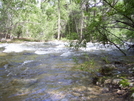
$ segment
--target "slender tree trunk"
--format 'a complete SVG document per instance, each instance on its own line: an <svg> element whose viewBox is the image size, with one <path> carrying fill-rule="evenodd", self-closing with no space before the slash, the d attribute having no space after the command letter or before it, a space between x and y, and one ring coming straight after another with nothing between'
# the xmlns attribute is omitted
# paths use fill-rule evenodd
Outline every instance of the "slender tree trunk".
<svg viewBox="0 0 134 101"><path fill-rule="evenodd" d="M81 21L80 25L81 23L80 30L80 42L82 40L83 36L83 22L84 14L82 9L81 14Z"/></svg>
<svg viewBox="0 0 134 101"><path fill-rule="evenodd" d="M61 28L61 24L60 26L61 20L60 7L60 0L58 0L58 35L57 39L60 40Z"/></svg>
<svg viewBox="0 0 134 101"><path fill-rule="evenodd" d="M74 25L76 29L76 32L79 33L78 28L77 22L75 18L74 21L75 22Z"/></svg>

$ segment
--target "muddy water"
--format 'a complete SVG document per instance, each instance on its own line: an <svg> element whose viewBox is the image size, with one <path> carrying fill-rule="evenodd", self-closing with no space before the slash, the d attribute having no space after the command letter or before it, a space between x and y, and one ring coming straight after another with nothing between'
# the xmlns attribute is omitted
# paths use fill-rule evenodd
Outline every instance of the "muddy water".
<svg viewBox="0 0 134 101"><path fill-rule="evenodd" d="M86 53L87 54L94 54L94 52L96 57L100 52L104 52L99 50L93 46L90 45L90 51L85 49L82 49L78 51L76 51L67 47L65 47L67 43L63 42L56 42L40 43L36 43L32 42L34 43L8 44L1 44L0 47L0 101L115 101L114 97L110 94L102 93L103 92L102 88L95 86L91 84L92 79L92 75L87 72L84 72L79 70L75 68L76 64L73 59L73 57L77 57L79 63L82 63L84 61L81 57ZM116 101L121 101L117 99L116 99ZM120 53L117 55L121 55ZM111 98L111 100L108 99Z"/></svg>

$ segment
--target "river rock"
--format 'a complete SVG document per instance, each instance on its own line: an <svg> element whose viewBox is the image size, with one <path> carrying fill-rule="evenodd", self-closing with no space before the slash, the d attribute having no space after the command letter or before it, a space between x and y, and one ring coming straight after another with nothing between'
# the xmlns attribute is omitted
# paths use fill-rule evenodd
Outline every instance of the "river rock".
<svg viewBox="0 0 134 101"><path fill-rule="evenodd" d="M119 82L123 79L113 79L112 84L116 85L120 83Z"/></svg>
<svg viewBox="0 0 134 101"><path fill-rule="evenodd" d="M100 73L103 75L108 76L112 75L112 71L116 69L115 65L111 64L107 64L103 66L102 66L100 70Z"/></svg>
<svg viewBox="0 0 134 101"><path fill-rule="evenodd" d="M22 85L28 85L29 86L34 84L39 80L37 79L14 79L12 82L13 85L21 84Z"/></svg>
<svg viewBox="0 0 134 101"><path fill-rule="evenodd" d="M129 86L132 87L134 86L134 84L132 83L130 83Z"/></svg>
<svg viewBox="0 0 134 101"><path fill-rule="evenodd" d="M108 87L104 87L102 90L103 93L109 92L109 88Z"/></svg>
<svg viewBox="0 0 134 101"><path fill-rule="evenodd" d="M6 38L2 38L1 37L0 42L6 42Z"/></svg>
<svg viewBox="0 0 134 101"><path fill-rule="evenodd" d="M124 90L117 90L117 94L122 95L127 91Z"/></svg>
<svg viewBox="0 0 134 101"><path fill-rule="evenodd" d="M73 92L73 95L76 96L80 96L81 94L77 92Z"/></svg>
<svg viewBox="0 0 134 101"><path fill-rule="evenodd" d="M104 84L108 84L112 82L112 79L108 79L104 81Z"/></svg>
<svg viewBox="0 0 134 101"><path fill-rule="evenodd" d="M131 98L134 98L134 93L132 93Z"/></svg>

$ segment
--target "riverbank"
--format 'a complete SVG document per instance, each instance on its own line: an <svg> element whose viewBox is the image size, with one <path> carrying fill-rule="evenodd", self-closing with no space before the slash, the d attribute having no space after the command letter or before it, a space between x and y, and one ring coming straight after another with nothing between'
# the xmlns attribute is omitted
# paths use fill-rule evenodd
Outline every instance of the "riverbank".
<svg viewBox="0 0 134 101"><path fill-rule="evenodd" d="M95 72L96 74L93 78L93 84L97 85L103 88L103 92L108 92L114 94L118 99L118 97L122 97L124 100L122 101L133 101L134 99L134 63L133 59L134 61L134 56L124 56L126 57L121 57L116 60L115 59L111 61L108 60L110 59L103 59L105 63L104 65L100 67L98 71L100 72Z"/></svg>

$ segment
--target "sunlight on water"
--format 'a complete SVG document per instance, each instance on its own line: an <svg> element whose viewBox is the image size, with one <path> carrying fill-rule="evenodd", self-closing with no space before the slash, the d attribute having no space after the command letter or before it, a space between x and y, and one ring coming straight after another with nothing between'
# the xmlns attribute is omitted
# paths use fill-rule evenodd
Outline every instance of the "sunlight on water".
<svg viewBox="0 0 134 101"><path fill-rule="evenodd" d="M99 44L87 43L87 48L81 48L77 51L69 47L67 42L57 41L52 41L44 43L40 42L35 42L15 43L11 43L7 44L7 43L0 44L0 48L3 48L0 52L1 59L0 61L1 65L0 70L0 90L1 88L0 97L0 101L11 101L9 100L16 101L89 101L92 99L90 98L100 97L97 95L101 93L101 88L94 86L91 85L91 76L92 75L87 72L81 71L76 68L75 67L76 64L73 59L74 57L80 61L78 62L80 62L84 61L84 57L83 59L84 54L93 54L98 55L96 54L103 55L109 52L112 54L119 54L119 52L112 50L116 48L115 47L109 48L104 48L103 46L99 49ZM93 57L90 58L93 59Z"/></svg>
<svg viewBox="0 0 134 101"><path fill-rule="evenodd" d="M34 51L36 55L37 54L41 54L39 55L45 54L58 53L62 53L61 57L62 56L65 56L75 54L74 51L72 54L72 49L66 46L69 46L69 43L60 41L51 41L47 43L39 42L29 42L25 43L27 42L23 43L11 43L7 44L7 43L0 44L1 49L2 47L6 48L2 51L6 53L15 52L31 51ZM109 52L110 50L110 53L113 49L117 49L114 46L110 45L105 45L105 46L99 43L93 43L89 42L88 44L87 42L87 47L85 48L80 48L79 51L92 52L96 53L94 54L99 54L103 51L104 52ZM114 54L117 52L115 51L114 50L112 54ZM48 47L51 46L53 47Z"/></svg>

